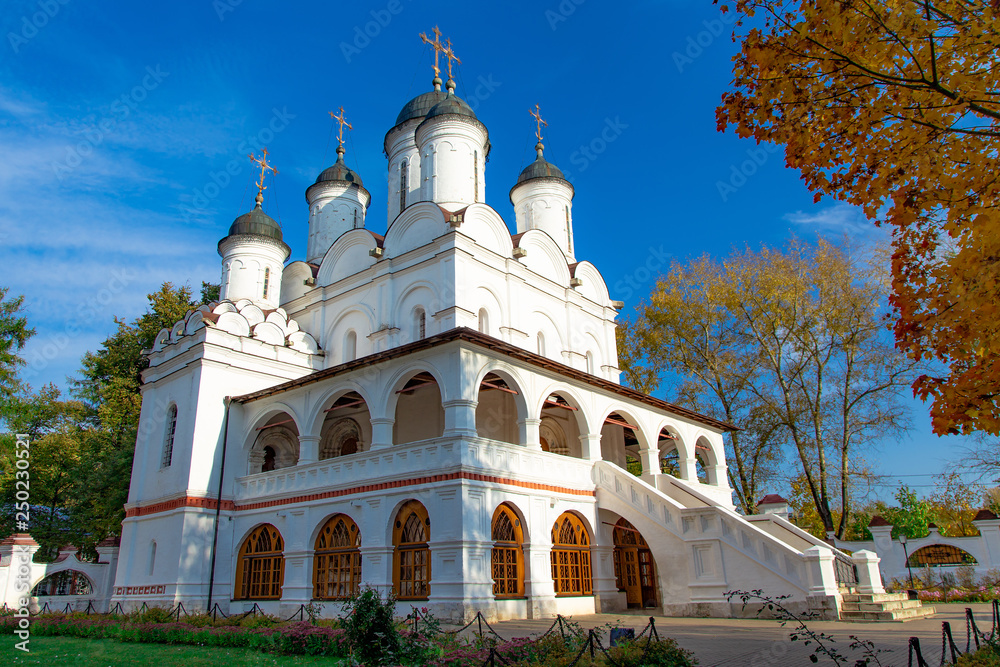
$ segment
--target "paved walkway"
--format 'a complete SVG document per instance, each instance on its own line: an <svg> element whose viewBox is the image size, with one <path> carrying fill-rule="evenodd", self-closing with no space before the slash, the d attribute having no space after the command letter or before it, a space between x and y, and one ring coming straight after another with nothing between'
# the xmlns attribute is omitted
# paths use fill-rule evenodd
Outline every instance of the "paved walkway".
<svg viewBox="0 0 1000 667"><path fill-rule="evenodd" d="M656 616L655 623L660 636L675 638L680 646L693 652L703 667L781 667L813 664L809 661L810 648L788 640L790 627L784 628L776 621L750 619L672 618ZM853 659L861 657L860 653L849 651L850 635L874 642L877 648L892 650L878 656L883 666L906 666L908 641L911 636L919 637L925 660L932 665L939 665L941 650L942 621L950 621L956 645L964 652L966 640L965 607L972 607L980 630L989 633L992 627L990 604L948 604L935 606L937 613L932 617L903 622L885 623L851 623L835 621L819 621L808 624L810 628L833 636L837 650ZM637 633L648 623L648 615L633 615L596 614L571 618L584 629L603 628L602 640L607 644L607 624L635 628ZM552 619L504 621L493 624L494 629L505 638L532 636L545 632L552 624ZM833 664L825 659L821 659L819 664Z"/></svg>

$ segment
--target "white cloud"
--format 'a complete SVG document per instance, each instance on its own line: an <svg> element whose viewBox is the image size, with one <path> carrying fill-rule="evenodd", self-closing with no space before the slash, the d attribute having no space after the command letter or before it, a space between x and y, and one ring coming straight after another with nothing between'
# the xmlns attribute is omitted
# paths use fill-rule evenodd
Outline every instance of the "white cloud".
<svg viewBox="0 0 1000 667"><path fill-rule="evenodd" d="M887 236L886 231L867 219L860 208L839 201L833 205L808 211L798 211L786 214L783 218L801 229L827 236Z"/></svg>

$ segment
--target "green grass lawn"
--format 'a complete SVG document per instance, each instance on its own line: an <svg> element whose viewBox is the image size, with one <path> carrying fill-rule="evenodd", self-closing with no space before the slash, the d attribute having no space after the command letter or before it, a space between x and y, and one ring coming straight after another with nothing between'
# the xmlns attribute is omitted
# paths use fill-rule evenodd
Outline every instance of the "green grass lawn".
<svg viewBox="0 0 1000 667"><path fill-rule="evenodd" d="M0 663L6 665L93 666L115 667L123 665L205 667L223 665L227 667L321 665L331 666L343 664L340 659L296 656L278 656L249 650L181 645L126 643L103 639L96 640L55 637L32 637L29 644L31 651L27 653L14 649L13 644L16 639L12 636L4 636L0 654Z"/></svg>

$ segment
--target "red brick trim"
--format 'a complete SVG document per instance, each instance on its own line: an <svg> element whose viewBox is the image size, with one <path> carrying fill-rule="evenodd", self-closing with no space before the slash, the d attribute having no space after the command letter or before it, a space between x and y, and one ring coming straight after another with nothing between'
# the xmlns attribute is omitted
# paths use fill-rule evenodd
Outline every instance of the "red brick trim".
<svg viewBox="0 0 1000 667"><path fill-rule="evenodd" d="M459 479L463 479L573 495L595 497L595 491L569 488L468 472L456 472L367 485L259 502L241 504L237 506L231 501L223 501L222 509L228 511L244 511L331 498L355 494L423 484L437 483ZM211 509L216 509L215 499L199 497L185 497L141 507L134 507L126 511L126 517L141 516L168 511L181 507L201 507Z"/></svg>
<svg viewBox="0 0 1000 667"><path fill-rule="evenodd" d="M128 508L125 514L127 518L165 512L184 507L189 507L215 510L218 506L217 500L213 498L190 496L186 496L139 507ZM225 500L222 503L222 510L230 511L236 508L233 501Z"/></svg>

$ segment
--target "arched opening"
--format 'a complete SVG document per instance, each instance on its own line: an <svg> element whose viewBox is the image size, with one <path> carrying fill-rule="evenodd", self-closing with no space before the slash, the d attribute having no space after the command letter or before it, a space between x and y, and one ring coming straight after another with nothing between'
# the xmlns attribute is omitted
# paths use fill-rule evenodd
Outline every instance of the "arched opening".
<svg viewBox="0 0 1000 667"><path fill-rule="evenodd" d="M176 404L172 404L168 410L162 455L161 460L161 468L165 468L170 466L172 462L172 455L176 429L177 418L178 412Z"/></svg>
<svg viewBox="0 0 1000 667"><path fill-rule="evenodd" d="M414 312L413 321L413 340L423 340L426 336L426 312L421 308L417 308Z"/></svg>
<svg viewBox="0 0 1000 667"><path fill-rule="evenodd" d="M660 471L679 479L687 479L684 473L678 447L679 437L676 432L665 427L660 432L658 440ZM695 463L696 480L703 483L709 483L709 471L706 465L704 451L696 448Z"/></svg>
<svg viewBox="0 0 1000 667"><path fill-rule="evenodd" d="M293 419L287 413L281 412L268 419L266 423L254 429L255 439L249 455L248 471L250 474L266 472L296 465L299 457L298 429Z"/></svg>
<svg viewBox="0 0 1000 667"><path fill-rule="evenodd" d="M714 465L715 461L714 453L710 442L705 437L701 437L696 441L695 450L695 459L697 478L699 482L709 484L717 484L717 482Z"/></svg>
<svg viewBox="0 0 1000 667"><path fill-rule="evenodd" d="M488 313L485 308L480 308L478 316L478 331L484 334L490 335L489 324L489 318Z"/></svg>
<svg viewBox="0 0 1000 667"><path fill-rule="evenodd" d="M517 598L524 597L523 536L523 529L519 518L511 506L502 503L495 509L491 526L491 537L494 543L491 558L491 565L493 580L493 593L496 598Z"/></svg>
<svg viewBox="0 0 1000 667"><path fill-rule="evenodd" d="M393 444L404 444L443 436L444 427L444 410L442 404L440 391L436 380L429 372L420 372L407 381L403 387L396 392L398 396L395 412L395 421L393 427Z"/></svg>
<svg viewBox="0 0 1000 667"><path fill-rule="evenodd" d="M398 600L424 600L429 597L431 568L429 543L430 535L430 522L426 509L419 501L411 500L404 504L397 514L393 530L394 559L393 576L394 590Z"/></svg>
<svg viewBox="0 0 1000 667"><path fill-rule="evenodd" d="M315 544L313 585L314 589L313 598L320 600L336 600L345 599L357 594L361 580L361 534L356 523L347 515L339 514L330 518L319 532Z"/></svg>
<svg viewBox="0 0 1000 667"><path fill-rule="evenodd" d="M539 428L542 450L550 452L579 458L583 454L580 440L579 413L579 408L558 391L549 395L543 403L540 415L541 422Z"/></svg>
<svg viewBox="0 0 1000 667"><path fill-rule="evenodd" d="M632 472L635 471L629 465L629 459L640 461L639 451L640 443L637 433L638 429L633 419L623 416L621 412L611 412L605 419L601 429L601 452L602 458ZM642 472L640 463L639 474Z"/></svg>
<svg viewBox="0 0 1000 667"><path fill-rule="evenodd" d="M551 563L552 575L556 596L585 596L592 595L592 583L589 534L581 519L572 513L566 512L559 517L552 528L552 542Z"/></svg>
<svg viewBox="0 0 1000 667"><path fill-rule="evenodd" d="M906 565L910 567L943 566L977 565L977 561L971 554L958 547L946 544L933 544L919 548L910 555Z"/></svg>
<svg viewBox="0 0 1000 667"><path fill-rule="evenodd" d="M614 570L618 589L626 592L627 604L629 608L657 607L657 603L655 567L650 548L641 534L632 524L622 518L615 525L613 532L614 554Z"/></svg>
<svg viewBox="0 0 1000 667"><path fill-rule="evenodd" d="M46 576L32 589L32 596L38 597L51 596L83 596L93 594L93 585L89 578L81 572L74 570L65 570Z"/></svg>
<svg viewBox="0 0 1000 667"><path fill-rule="evenodd" d="M338 397L326 411L321 430L318 456L320 460L353 454L368 450L371 440L370 414L366 402L357 392L352 391Z"/></svg>
<svg viewBox="0 0 1000 667"><path fill-rule="evenodd" d="M519 394L515 389L511 388L505 380L495 373L490 373L485 376L480 385L476 413L476 428L480 437L516 444L519 440L517 405L516 398Z"/></svg>
<svg viewBox="0 0 1000 667"><path fill-rule="evenodd" d="M264 270L263 284L262 293L262 298L266 300L269 294L270 278L270 269L266 267Z"/></svg>
<svg viewBox="0 0 1000 667"><path fill-rule="evenodd" d="M265 524L253 530L243 542L239 551L236 576L235 599L280 599L283 580L283 540L281 534L273 525Z"/></svg>
<svg viewBox="0 0 1000 667"><path fill-rule="evenodd" d="M355 360L357 357L357 333L353 330L349 330L345 336L343 351L343 362L347 362Z"/></svg>

